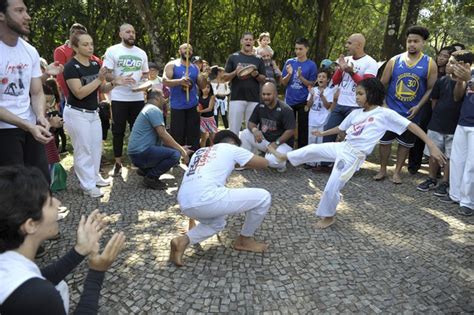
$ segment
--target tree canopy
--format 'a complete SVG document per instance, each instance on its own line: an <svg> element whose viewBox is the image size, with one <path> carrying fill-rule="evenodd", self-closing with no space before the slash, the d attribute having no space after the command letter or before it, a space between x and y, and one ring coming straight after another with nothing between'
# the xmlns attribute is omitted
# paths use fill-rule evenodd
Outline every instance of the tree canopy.
<svg viewBox="0 0 474 315"><path fill-rule="evenodd" d="M311 44L309 57L319 62L324 58L336 59L338 55L345 52L344 45L348 35L357 32L363 33L367 39L366 52L380 61L404 50L404 32L407 26L416 23L428 27L432 35L428 46L429 53L434 54L443 46L456 42L472 46L474 35L474 4L466 0L286 0L194 0L193 5L191 39L195 54L207 59L210 63L223 65L229 54L239 49L239 38L244 31L254 32L255 36L264 31L270 32L276 60L281 63L293 55L294 40L299 37L307 37ZM137 45L145 50L151 59L162 65L177 53L178 46L186 41L188 0L57 0L53 1L35 0L27 3L33 20L30 39L43 57L51 61L53 49L67 40L69 27L75 22L85 25L94 39L96 55L101 56L107 47L119 42L118 27L125 22L134 25L137 32Z"/></svg>

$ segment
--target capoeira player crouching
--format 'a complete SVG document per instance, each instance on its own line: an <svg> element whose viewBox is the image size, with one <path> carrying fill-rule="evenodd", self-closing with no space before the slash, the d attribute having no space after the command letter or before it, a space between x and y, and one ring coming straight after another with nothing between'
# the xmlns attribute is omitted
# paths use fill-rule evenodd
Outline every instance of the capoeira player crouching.
<svg viewBox="0 0 474 315"><path fill-rule="evenodd" d="M182 257L188 245L201 242L216 234L226 226L226 216L245 212L246 216L240 235L234 243L234 249L255 252L264 252L267 248L267 244L256 242L253 237L254 233L261 224L271 204L271 196L269 192L263 189L255 188L239 188L233 189L225 187L226 181L237 164L250 168L260 169L268 166L268 161L240 147L242 141L231 131L225 130L218 132L215 136L213 146L202 148L196 151L185 174L177 197L182 213L199 222L196 226L189 230L186 235L174 238L171 242L170 260L178 266L183 266Z"/></svg>
<svg viewBox="0 0 474 315"><path fill-rule="evenodd" d="M442 167L446 162L446 158L438 148L418 126L390 109L378 106L383 103L385 88L377 78L370 78L361 81L356 90L356 101L361 108L353 111L339 126L322 132L318 131L314 132L314 136L324 136L333 135L345 131L347 135L344 142L336 143L311 144L300 149L286 153L279 153L269 147L269 151L282 160L288 160L294 166L309 162L334 162L334 167L325 188L315 215L323 218L316 223L316 228L327 228L335 222L336 208L340 200L340 191L357 170L361 167L367 155L371 153L376 144L382 137L386 131L390 131L401 134L408 129L427 144L431 156L435 158Z"/></svg>

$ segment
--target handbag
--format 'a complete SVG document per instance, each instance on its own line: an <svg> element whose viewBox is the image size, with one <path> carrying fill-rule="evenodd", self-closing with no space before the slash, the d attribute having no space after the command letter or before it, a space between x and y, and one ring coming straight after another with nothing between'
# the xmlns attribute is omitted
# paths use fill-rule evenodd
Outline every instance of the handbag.
<svg viewBox="0 0 474 315"><path fill-rule="evenodd" d="M56 163L53 165L52 172L52 177L51 175L52 180L51 187L51 191L54 192L60 191L66 189L67 181L67 173L63 167L60 163Z"/></svg>

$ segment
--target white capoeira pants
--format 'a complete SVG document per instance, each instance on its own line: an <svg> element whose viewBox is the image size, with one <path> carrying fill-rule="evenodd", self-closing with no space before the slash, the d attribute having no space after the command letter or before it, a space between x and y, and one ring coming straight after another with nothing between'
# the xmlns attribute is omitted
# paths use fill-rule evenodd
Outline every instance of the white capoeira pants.
<svg viewBox="0 0 474 315"><path fill-rule="evenodd" d="M197 225L186 233L192 244L199 243L218 233L225 227L227 215L236 214L245 212L245 219L240 235L248 237L253 236L255 232L262 222L271 205L271 196L269 192L263 189L257 188L240 188L236 189L228 189L223 198L213 203L189 208L182 209L183 214L198 221Z"/></svg>
<svg viewBox="0 0 474 315"><path fill-rule="evenodd" d="M347 142L341 142L337 143L333 143L311 144L288 153L287 156L291 164L295 166L309 162L334 162L334 167L323 192L322 197L316 211L316 215L322 217L331 217L335 215L337 206L340 201L340 192L347 182L360 167L365 160L365 154L355 149Z"/></svg>
<svg viewBox="0 0 474 315"><path fill-rule="evenodd" d="M96 187L96 182L100 177L99 173L102 150L102 130L101 123L98 112L92 113L86 113L65 106L63 115L64 121L64 125L71 138L74 152L74 169L77 176L83 189L88 190Z"/></svg>
<svg viewBox="0 0 474 315"><path fill-rule="evenodd" d="M267 152L267 146L271 143L265 139L264 139L259 143L255 141L255 138L251 131L245 128L240 134L240 139L242 143L241 147L255 154L257 150L264 152ZM286 161L280 161L272 154L266 153L265 158L269 163L269 167L274 168L284 168L286 165ZM282 153L287 153L293 150L290 146L285 143L277 147L276 151Z"/></svg>
<svg viewBox="0 0 474 315"><path fill-rule="evenodd" d="M237 135L239 135L240 130L242 125L242 122L245 118L245 128L247 127L248 121L258 103L259 102L251 102L242 100L238 100L232 101L231 99L229 107L229 129Z"/></svg>
<svg viewBox="0 0 474 315"><path fill-rule="evenodd" d="M456 128L453 140L450 161L450 186L449 190L450 198L455 201L460 203L460 205L474 210L474 127L469 127L458 125Z"/></svg>

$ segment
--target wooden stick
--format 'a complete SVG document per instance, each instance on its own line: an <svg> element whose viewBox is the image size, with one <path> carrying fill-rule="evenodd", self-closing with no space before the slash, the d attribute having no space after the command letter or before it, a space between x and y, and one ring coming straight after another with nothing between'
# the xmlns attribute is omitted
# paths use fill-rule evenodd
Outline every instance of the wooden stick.
<svg viewBox="0 0 474 315"><path fill-rule="evenodd" d="M186 58L186 70L185 74L187 78L189 75L189 52L190 38L191 26L192 6L192 0L189 0L188 19L187 35ZM188 103L189 101L189 84L186 88L186 99Z"/></svg>

